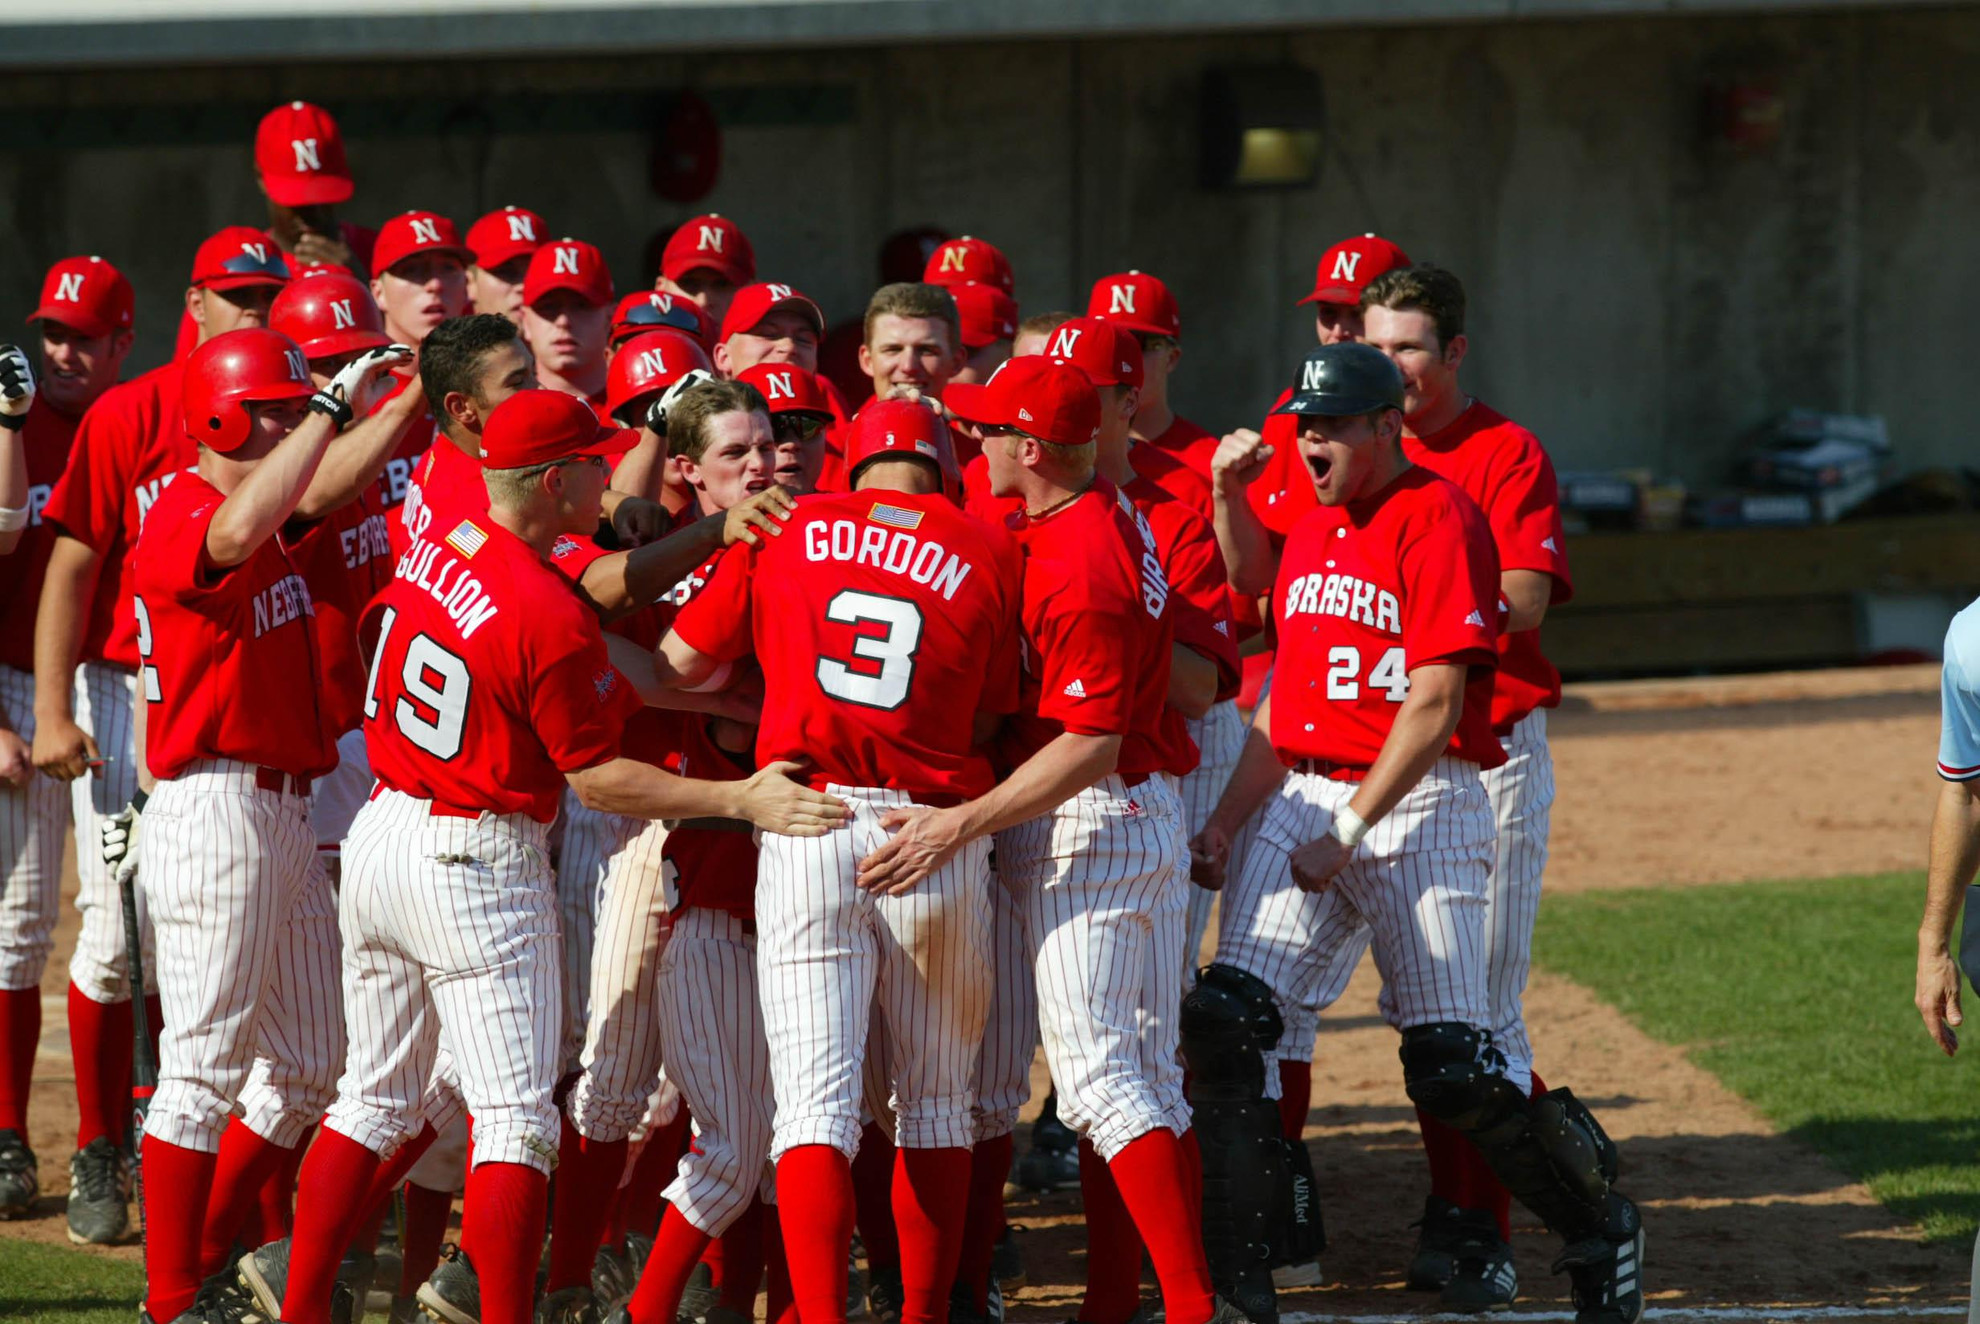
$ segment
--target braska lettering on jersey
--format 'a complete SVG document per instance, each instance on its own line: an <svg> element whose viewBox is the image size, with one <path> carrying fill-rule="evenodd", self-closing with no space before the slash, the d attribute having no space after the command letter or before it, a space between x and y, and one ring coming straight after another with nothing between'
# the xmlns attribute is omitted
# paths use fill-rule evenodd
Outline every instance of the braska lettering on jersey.
<svg viewBox="0 0 1980 1324"><path fill-rule="evenodd" d="M178 474L174 471L159 476L136 486L132 491L136 501L140 530L149 510L161 494L165 486L169 485Z"/></svg>
<svg viewBox="0 0 1980 1324"><path fill-rule="evenodd" d="M380 514L370 514L355 527L340 530L340 542L346 569L357 569L377 558L389 555L390 543L387 520Z"/></svg>
<svg viewBox="0 0 1980 1324"><path fill-rule="evenodd" d="M915 583L929 586L946 600L953 600L974 567L936 541L920 539L910 532L845 519L807 521L803 531L806 560L817 562L832 560L869 565L884 572L904 576Z"/></svg>
<svg viewBox="0 0 1980 1324"><path fill-rule="evenodd" d="M409 582L426 591L449 614L464 641L499 613L499 605L489 598L479 581L458 556L449 555L444 564L436 565L444 549L441 545L423 540L414 543L400 559L395 570L395 577Z"/></svg>
<svg viewBox="0 0 1980 1324"><path fill-rule="evenodd" d="M416 491L411 484L411 476L427 452L422 452L409 458L393 458L387 462L380 479L382 500L389 507L405 504L411 492Z"/></svg>
<svg viewBox="0 0 1980 1324"><path fill-rule="evenodd" d="M255 638L261 638L271 630L308 616L314 617L314 607L306 581L300 575L289 574L258 592L253 601Z"/></svg>
<svg viewBox="0 0 1980 1324"><path fill-rule="evenodd" d="M1400 602L1393 593L1375 584L1352 575L1336 573L1322 574L1318 572L1300 576L1293 580L1287 591L1283 615L1286 620L1302 614L1316 614L1347 618L1373 629L1400 636Z"/></svg>

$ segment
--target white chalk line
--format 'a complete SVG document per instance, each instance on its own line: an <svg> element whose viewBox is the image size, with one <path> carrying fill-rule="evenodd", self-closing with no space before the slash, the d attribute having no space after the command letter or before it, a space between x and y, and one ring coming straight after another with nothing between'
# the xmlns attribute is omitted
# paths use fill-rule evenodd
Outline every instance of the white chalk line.
<svg viewBox="0 0 1980 1324"><path fill-rule="evenodd" d="M1957 1305L1891 1305L1778 1307L1648 1307L1644 1313L1644 1320L1677 1321L1715 1321L1724 1324L1740 1324L1745 1321L1811 1321L1880 1318L1932 1318L1965 1317L1967 1309ZM1422 1324L1426 1321L1464 1321L1468 1324L1479 1324L1480 1316L1453 1313L1385 1314L1286 1312L1280 1315L1281 1324ZM1487 1317L1493 1324L1562 1324L1575 1319L1572 1310L1496 1312Z"/></svg>

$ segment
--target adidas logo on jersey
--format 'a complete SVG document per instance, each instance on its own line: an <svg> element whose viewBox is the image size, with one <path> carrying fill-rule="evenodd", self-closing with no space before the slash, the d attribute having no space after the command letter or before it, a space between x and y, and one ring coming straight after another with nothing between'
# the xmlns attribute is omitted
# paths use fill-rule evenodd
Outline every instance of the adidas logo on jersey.
<svg viewBox="0 0 1980 1324"><path fill-rule="evenodd" d="M1481 613L1475 609L1467 616L1465 623L1468 625L1482 627L1484 623Z"/></svg>
<svg viewBox="0 0 1980 1324"><path fill-rule="evenodd" d="M1559 549L1555 539L1551 535L1543 540L1541 545L1543 549L1558 555Z"/></svg>
<svg viewBox="0 0 1980 1324"><path fill-rule="evenodd" d="M1065 697L1076 698L1084 698L1088 696L1080 679L1076 678L1065 686L1062 692Z"/></svg>

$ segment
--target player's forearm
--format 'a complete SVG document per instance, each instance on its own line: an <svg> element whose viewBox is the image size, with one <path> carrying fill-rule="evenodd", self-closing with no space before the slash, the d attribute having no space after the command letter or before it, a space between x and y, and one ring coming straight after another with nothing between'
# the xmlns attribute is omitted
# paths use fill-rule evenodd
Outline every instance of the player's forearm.
<svg viewBox="0 0 1980 1324"><path fill-rule="evenodd" d="M1531 570L1509 570L1501 573L1501 596L1509 610L1502 626L1503 633L1521 632L1538 628L1542 624L1551 601L1553 578L1544 572Z"/></svg>
<svg viewBox="0 0 1980 1324"><path fill-rule="evenodd" d="M1063 732L1025 761L989 793L958 808L965 842L1044 815L1115 771L1122 741L1119 735L1092 735Z"/></svg>
<svg viewBox="0 0 1980 1324"><path fill-rule="evenodd" d="M1348 804L1355 814L1371 825L1386 815L1422 778L1447 749L1463 712L1465 668L1439 665L1417 668L1409 673L1410 690L1397 713L1390 732L1370 770Z"/></svg>
<svg viewBox="0 0 1980 1324"><path fill-rule="evenodd" d="M335 433L335 426L326 415L313 411L262 459L224 500L209 524L205 540L206 553L214 566L226 568L242 564L286 522L293 517Z"/></svg>
<svg viewBox="0 0 1980 1324"><path fill-rule="evenodd" d="M34 645L35 675L35 710L38 717L71 718L73 677L81 651L89 605L93 601L102 559L92 547L64 533L55 539L46 568L36 619Z"/></svg>
<svg viewBox="0 0 1980 1324"><path fill-rule="evenodd" d="M1172 644L1170 675L1167 697L1167 704L1192 720L1201 718L1215 702L1219 678L1218 668L1214 662L1182 644Z"/></svg>
<svg viewBox="0 0 1980 1324"><path fill-rule="evenodd" d="M1944 782L1934 812L1930 837L1926 900L1920 927L1920 946L1935 952L1949 949L1952 930L1960 911L1963 891L1980 867L1980 782Z"/></svg>
<svg viewBox="0 0 1980 1324"><path fill-rule="evenodd" d="M12 428L0 428L0 510L21 511L28 506L30 487L26 465L26 454L22 431ZM25 527L0 532L0 557L12 552L25 534Z"/></svg>
<svg viewBox="0 0 1980 1324"><path fill-rule="evenodd" d="M611 487L614 492L658 502L661 497L663 476L668 453L665 437L642 425L638 443L620 459L613 472Z"/></svg>
<svg viewBox="0 0 1980 1324"><path fill-rule="evenodd" d="M1234 836L1283 781L1286 769L1270 742L1271 695L1267 693L1258 704L1243 747L1209 820L1228 836Z"/></svg>
<svg viewBox="0 0 1980 1324"><path fill-rule="evenodd" d="M617 758L567 777L582 804L595 811L649 819L674 819L707 817L746 818L742 782L713 782L679 777L648 764L625 758Z"/></svg>
<svg viewBox="0 0 1980 1324"><path fill-rule="evenodd" d="M1233 589L1248 596L1271 591L1276 570L1276 559L1272 551L1270 534L1251 506L1247 488L1238 485L1227 489L1216 483L1213 487L1213 525L1218 544L1226 563L1227 581Z"/></svg>
<svg viewBox="0 0 1980 1324"><path fill-rule="evenodd" d="M623 574L627 599L636 606L644 606L655 601L703 564L721 548L724 516L718 514L708 516L655 542L637 548L628 553Z"/></svg>
<svg viewBox="0 0 1980 1324"><path fill-rule="evenodd" d="M408 390L386 399L372 414L353 423L325 453L295 510L296 518L317 520L357 499L366 487L376 482L419 411L424 398L420 392Z"/></svg>
<svg viewBox="0 0 1980 1324"><path fill-rule="evenodd" d="M138 702L133 705L133 730L132 747L136 761L137 784L140 790L147 796L156 789L156 780L149 768L147 754L147 741L149 704L140 694Z"/></svg>

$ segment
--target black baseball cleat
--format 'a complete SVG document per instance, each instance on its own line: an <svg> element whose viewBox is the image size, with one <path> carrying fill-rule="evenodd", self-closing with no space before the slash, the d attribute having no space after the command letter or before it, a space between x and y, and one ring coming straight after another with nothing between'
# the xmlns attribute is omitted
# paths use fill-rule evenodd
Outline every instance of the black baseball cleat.
<svg viewBox="0 0 1980 1324"><path fill-rule="evenodd" d="M629 1235L623 1247L601 1246L595 1256L591 1278L592 1289L602 1312L627 1302L638 1283L644 1256L636 1258L632 1245L633 1236Z"/></svg>
<svg viewBox="0 0 1980 1324"><path fill-rule="evenodd" d="M0 1130L0 1219L10 1219L29 1213L39 1192L37 1161L23 1134L16 1129Z"/></svg>
<svg viewBox="0 0 1980 1324"><path fill-rule="evenodd" d="M1056 1092L1049 1094L1039 1117L1032 1125L1028 1148L1014 1163L1006 1194L1015 1194L1013 1190L1046 1193L1077 1188L1079 1183L1078 1138L1057 1116Z"/></svg>
<svg viewBox="0 0 1980 1324"><path fill-rule="evenodd" d="M71 1186L67 1204L68 1237L74 1244L110 1245L121 1241L129 1232L132 1171L128 1156L106 1136L98 1136L70 1159Z"/></svg>
<svg viewBox="0 0 1980 1324"><path fill-rule="evenodd" d="M1455 1266L1455 1250L1462 1238L1461 1211L1452 1201L1431 1194L1426 1199L1423 1217L1411 1225L1419 1229L1418 1244L1407 1273L1407 1287L1412 1291L1440 1292L1450 1280Z"/></svg>
<svg viewBox="0 0 1980 1324"><path fill-rule="evenodd" d="M991 1266L993 1282L1007 1292L1017 1290L1026 1284L1028 1276L1021 1250L1014 1233L1023 1229L1008 1224L993 1247Z"/></svg>
<svg viewBox="0 0 1980 1324"><path fill-rule="evenodd" d="M704 1261L695 1265L683 1290L676 1313L677 1324L698 1324L719 1301L719 1294L712 1285L712 1271Z"/></svg>
<svg viewBox="0 0 1980 1324"><path fill-rule="evenodd" d="M1459 1238L1453 1249L1453 1273L1441 1292L1440 1303L1445 1310L1465 1314L1484 1313L1509 1309L1517 1297L1518 1283L1511 1247L1499 1237L1496 1219L1488 1210L1459 1210Z"/></svg>
<svg viewBox="0 0 1980 1324"><path fill-rule="evenodd" d="M597 1300L589 1285L577 1285L548 1294L537 1303L534 1319L536 1324L599 1324L601 1315Z"/></svg>
<svg viewBox="0 0 1980 1324"><path fill-rule="evenodd" d="M866 1302L873 1324L899 1324L904 1306L904 1288L898 1266L890 1269L884 1268L873 1271L866 1293Z"/></svg>
<svg viewBox="0 0 1980 1324"><path fill-rule="evenodd" d="M1610 1190L1608 1226L1587 1238L1568 1244L1553 1264L1554 1272L1566 1271L1570 1276L1577 1324L1638 1324L1645 1308L1641 1274L1644 1246L1644 1234L1638 1210L1630 1200Z"/></svg>
<svg viewBox="0 0 1980 1324"><path fill-rule="evenodd" d="M418 1288L416 1298L421 1311L441 1324L479 1324L480 1312L478 1277L466 1253L457 1244L449 1243L442 1248L442 1259L427 1281Z"/></svg>

